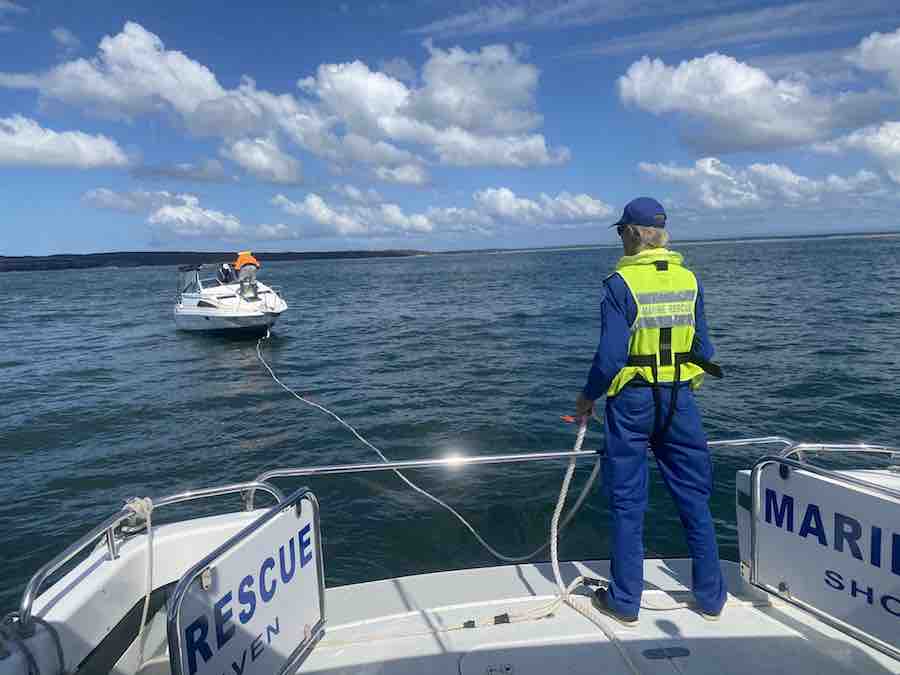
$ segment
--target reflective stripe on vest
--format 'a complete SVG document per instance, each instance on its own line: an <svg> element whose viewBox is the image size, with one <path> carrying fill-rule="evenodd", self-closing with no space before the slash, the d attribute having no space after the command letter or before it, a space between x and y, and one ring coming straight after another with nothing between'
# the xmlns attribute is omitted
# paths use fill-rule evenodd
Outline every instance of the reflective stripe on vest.
<svg viewBox="0 0 900 675"><path fill-rule="evenodd" d="M699 386L704 372L698 365L688 362L686 356L691 351L695 330L695 304L698 288L696 279L692 272L683 266L680 254L660 248L642 251L638 255L622 257L615 271L623 278L637 305L637 315L632 325L629 346L629 363L615 376L607 392L608 396L614 396L633 379L640 378L647 382L672 383L677 377L680 382L690 381L693 388Z"/></svg>

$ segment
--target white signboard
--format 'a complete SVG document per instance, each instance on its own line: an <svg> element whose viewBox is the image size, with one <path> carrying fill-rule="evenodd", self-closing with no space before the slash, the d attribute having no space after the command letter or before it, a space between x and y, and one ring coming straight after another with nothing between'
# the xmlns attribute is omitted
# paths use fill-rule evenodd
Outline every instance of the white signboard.
<svg viewBox="0 0 900 675"><path fill-rule="evenodd" d="M773 464L763 469L757 526L758 566L756 581L817 609L895 648L900 650L900 525L896 503L878 493L801 471L790 471L787 478L781 478L778 466Z"/></svg>
<svg viewBox="0 0 900 675"><path fill-rule="evenodd" d="M299 664L321 636L324 626L324 584L317 502L311 492L299 491L263 515L190 570L178 583L170 605L168 621L169 652L173 675L278 675Z"/></svg>

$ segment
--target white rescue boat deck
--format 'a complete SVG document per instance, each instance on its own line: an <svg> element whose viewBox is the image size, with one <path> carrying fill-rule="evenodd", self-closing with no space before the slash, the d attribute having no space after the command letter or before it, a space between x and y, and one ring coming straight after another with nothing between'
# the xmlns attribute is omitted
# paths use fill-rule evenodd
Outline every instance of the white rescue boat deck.
<svg viewBox="0 0 900 675"><path fill-rule="evenodd" d="M558 605L550 617L541 618L557 596L550 563L463 570L399 578L327 589L326 603L329 619L325 633L299 673L344 673L500 675L631 673L619 649L593 621L602 622L611 631L641 674L732 674L787 673L809 675L900 672L899 662L814 619L806 612L750 586L741 577L737 563L722 562L731 594L719 622L706 621L690 605L690 560L646 560L645 565L645 590L638 627L626 627L594 610L587 595L578 595L575 602L593 617L592 621L567 605ZM563 564L562 573L567 583L579 575L609 577L608 561ZM493 625L495 615L508 614L512 622ZM480 625L474 628L459 627L473 619ZM515 617L534 612L530 621Z"/></svg>

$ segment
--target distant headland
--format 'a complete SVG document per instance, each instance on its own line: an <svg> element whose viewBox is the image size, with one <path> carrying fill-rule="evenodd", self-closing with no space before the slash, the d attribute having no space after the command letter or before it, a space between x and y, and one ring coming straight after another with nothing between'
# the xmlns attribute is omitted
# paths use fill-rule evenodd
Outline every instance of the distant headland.
<svg viewBox="0 0 900 675"><path fill-rule="evenodd" d="M235 252L160 252L119 252L80 254L64 254L44 256L0 256L0 272L81 269L106 267L168 266L228 262L235 258ZM329 259L349 259L399 257L427 255L427 251L397 249L398 250L370 250L303 252L255 252L256 256L263 262Z"/></svg>
<svg viewBox="0 0 900 675"><path fill-rule="evenodd" d="M0 272L78 269L109 267L171 266L216 263L232 261L235 257L235 251L219 252L150 251L146 252L117 252L78 254L63 254L43 256L0 256ZM290 252L254 252L261 262L412 257L475 254L493 254L565 251L580 251L622 247L620 242L556 246L479 248L474 249L432 250L400 249ZM705 239L678 239L673 242L675 247L682 246L773 243L824 240L900 238L900 230L779 235L755 235L736 237L713 237Z"/></svg>

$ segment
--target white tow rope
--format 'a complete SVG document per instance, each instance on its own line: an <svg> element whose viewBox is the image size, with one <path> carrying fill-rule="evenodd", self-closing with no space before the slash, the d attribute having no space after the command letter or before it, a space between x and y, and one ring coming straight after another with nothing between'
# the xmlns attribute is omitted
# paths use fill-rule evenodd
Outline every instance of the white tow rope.
<svg viewBox="0 0 900 675"><path fill-rule="evenodd" d="M407 485L416 492L445 509L459 521L492 556L504 562L511 563L523 562L532 559L551 544L550 539L531 553L521 556L513 556L504 554L489 544L471 524L457 511L444 501L428 492L414 483L398 470L392 471ZM258 340L256 348L258 359L279 386L298 400L330 416L349 431L364 445L375 452L384 463L390 462L383 452L360 434L356 429L337 414L324 406L299 394L280 380L261 354L261 343L271 337L268 329L265 335ZM573 507L562 521L559 531L565 527L575 514L587 496L599 472L600 462L599 456L593 470ZM579 450L585 434L581 433L575 448ZM567 491L571 476L564 483L564 490ZM571 472L574 473L574 458L571 465ZM563 504L566 496L561 493L561 497Z"/></svg>
<svg viewBox="0 0 900 675"><path fill-rule="evenodd" d="M560 603L564 603L596 625L617 649L632 675L641 675L639 671L615 634L593 610L588 599L588 607L581 607L571 593L585 581L579 575L567 588L563 581L559 567L558 550L559 533L580 507L597 477L601 465L599 457L591 474L576 502L560 526L560 522L577 459L572 457L566 470L560 492L551 522L550 538L547 542L527 556L508 556L498 551L487 542L464 517L448 504L415 484L397 469L392 470L402 481L415 491L445 509L459 520L485 549L495 557L506 562L522 562L534 557L549 545L553 572L559 595L552 603L515 618L519 620L537 619L552 613ZM333 411L299 394L281 381L261 354L261 343L271 337L268 329L265 335L258 340L256 349L258 358L273 379L279 386L298 400L330 416L354 435L359 441L372 450L386 463L390 461L383 452L366 439L351 425ZM581 449L586 434L588 421L585 417L580 424L572 452L577 452ZM462 625L452 629L463 629Z"/></svg>
<svg viewBox="0 0 900 675"><path fill-rule="evenodd" d="M558 557L559 520L564 507L571 480L575 470L576 460L573 456L569 462L563 481L558 500L551 521L550 542L551 560L554 576L563 601L567 601L569 593L562 580ZM583 420L579 426L573 452L580 452L587 430L587 421Z"/></svg>
<svg viewBox="0 0 900 675"><path fill-rule="evenodd" d="M147 542L146 591L141 619L137 635L138 651L138 660L135 672L140 671L144 663L144 650L145 646L144 633L145 624L147 620L153 585L153 537L152 522L153 502L150 497L143 498L131 498L126 503L126 507L131 509L136 515L143 518L146 522Z"/></svg>

